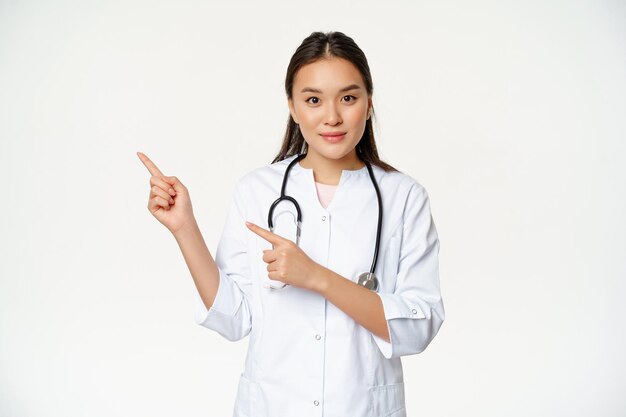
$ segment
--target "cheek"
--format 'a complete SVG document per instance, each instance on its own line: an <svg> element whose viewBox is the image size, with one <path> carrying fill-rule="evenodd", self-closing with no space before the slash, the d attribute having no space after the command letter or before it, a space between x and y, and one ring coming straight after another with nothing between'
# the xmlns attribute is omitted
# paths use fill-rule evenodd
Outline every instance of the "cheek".
<svg viewBox="0 0 626 417"><path fill-rule="evenodd" d="M367 116L364 109L354 108L350 112L345 114L344 119L344 123L345 127L349 129L352 133L353 143L358 143L365 131L367 120Z"/></svg>
<svg viewBox="0 0 626 417"><path fill-rule="evenodd" d="M316 111L316 109L306 109L300 113L300 125L306 129L314 128L317 127L323 114L319 111Z"/></svg>
<svg viewBox="0 0 626 417"><path fill-rule="evenodd" d="M344 122L348 122L352 125L365 125L367 118L367 106L358 106L356 105L351 107L344 114Z"/></svg>

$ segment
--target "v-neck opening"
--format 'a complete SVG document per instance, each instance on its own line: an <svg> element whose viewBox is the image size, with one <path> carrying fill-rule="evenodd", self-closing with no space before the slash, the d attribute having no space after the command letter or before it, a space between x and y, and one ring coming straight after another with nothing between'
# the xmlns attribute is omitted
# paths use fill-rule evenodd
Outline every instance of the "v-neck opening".
<svg viewBox="0 0 626 417"><path fill-rule="evenodd" d="M335 185L336 187L334 194L330 202L326 208L324 207L319 199L315 182L314 171L312 168L307 168L300 165L300 161L298 161L292 169L296 169L299 171L307 173L309 180L309 193L312 193L318 208L326 212L330 212L336 203L335 202L339 196L341 196L343 192L341 190L346 187L343 186L347 179L353 176L367 174L367 167L366 165L356 170L349 170L345 169L341 171L339 183ZM289 159L291 161L297 157L296 154Z"/></svg>
<svg viewBox="0 0 626 417"><path fill-rule="evenodd" d="M342 174L334 192L333 196L327 207L323 206L319 198L315 181L314 174L312 169L303 168L297 162L298 167L306 174L308 178L307 183L308 191L306 192L312 194L316 205L320 209L326 212L330 212L333 205L337 198L338 193L340 192L339 190L343 188L342 186L345 181L346 176Z"/></svg>

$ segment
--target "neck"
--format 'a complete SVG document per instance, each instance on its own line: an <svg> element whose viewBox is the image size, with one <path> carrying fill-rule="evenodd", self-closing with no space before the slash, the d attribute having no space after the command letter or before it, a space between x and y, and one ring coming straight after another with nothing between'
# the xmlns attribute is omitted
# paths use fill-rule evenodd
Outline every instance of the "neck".
<svg viewBox="0 0 626 417"><path fill-rule="evenodd" d="M314 153L309 150L306 157L299 161L300 165L305 168L313 170L315 181L319 183L331 185L337 185L341 179L342 170L357 170L364 167L366 165L357 157L356 152L353 152L340 159L329 159Z"/></svg>

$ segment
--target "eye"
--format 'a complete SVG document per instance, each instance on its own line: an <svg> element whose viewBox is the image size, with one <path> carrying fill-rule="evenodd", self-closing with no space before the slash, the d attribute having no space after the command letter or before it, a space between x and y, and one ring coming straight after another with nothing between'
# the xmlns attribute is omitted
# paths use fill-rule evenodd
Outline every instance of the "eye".
<svg viewBox="0 0 626 417"><path fill-rule="evenodd" d="M352 102L356 100L357 98L354 96L350 95L346 95L345 97L344 95L344 98L349 97L352 99L350 100L348 100L348 102Z"/></svg>
<svg viewBox="0 0 626 417"><path fill-rule="evenodd" d="M305 100L307 102L311 104L316 104L320 101L319 100L317 97L313 96ZM313 102L309 101L309 100L313 99L317 100L317 102Z"/></svg>

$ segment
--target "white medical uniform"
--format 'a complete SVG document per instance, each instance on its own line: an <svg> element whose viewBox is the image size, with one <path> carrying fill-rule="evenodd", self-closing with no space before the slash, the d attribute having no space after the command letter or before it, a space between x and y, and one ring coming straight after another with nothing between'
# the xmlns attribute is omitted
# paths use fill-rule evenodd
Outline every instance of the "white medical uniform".
<svg viewBox="0 0 626 417"><path fill-rule="evenodd" d="M371 165L380 189L383 205L381 241L375 273L379 280L378 295L382 301L391 341L387 342L370 332L318 293L294 286L276 290L263 288L268 279L267 265L262 259L264 249L272 249L271 244L247 228L244 222L248 220L269 230L267 219L270 206L279 197L285 171L295 155L276 163L255 169L239 178L234 191L228 216L215 256L220 275L219 287L213 305L207 310L196 291L196 323L219 333L228 340L235 341L250 335L244 369L240 377L234 410L234 417L325 417L406 416L401 356L421 353L436 335L446 316L440 290L438 259L439 242L426 189L408 175L398 172L388 172ZM302 227L299 245L312 260L344 277L356 282L360 273L370 270L375 248L378 212L377 196L366 167L355 170L343 170L334 196L325 210L318 198L312 169L302 167L298 161L290 170L286 194L297 199L302 211ZM275 233L295 241L295 208L290 202L280 202L274 213Z"/></svg>

